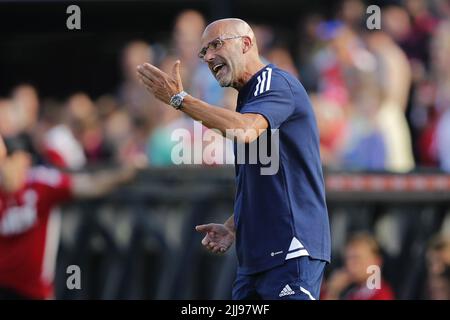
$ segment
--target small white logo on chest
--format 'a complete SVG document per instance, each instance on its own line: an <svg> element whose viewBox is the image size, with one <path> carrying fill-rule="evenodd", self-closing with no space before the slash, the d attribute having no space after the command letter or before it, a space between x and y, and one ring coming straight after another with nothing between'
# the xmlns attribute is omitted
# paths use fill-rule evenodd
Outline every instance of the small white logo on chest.
<svg viewBox="0 0 450 320"><path fill-rule="evenodd" d="M275 252L271 252L271 255L272 257L276 255L281 254L284 252L282 251L279 251Z"/></svg>

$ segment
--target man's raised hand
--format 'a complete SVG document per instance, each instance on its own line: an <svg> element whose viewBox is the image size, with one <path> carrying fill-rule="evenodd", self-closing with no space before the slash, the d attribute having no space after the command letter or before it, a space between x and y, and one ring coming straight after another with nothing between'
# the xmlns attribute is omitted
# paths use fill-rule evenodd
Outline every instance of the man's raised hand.
<svg viewBox="0 0 450 320"><path fill-rule="evenodd" d="M177 60L174 65L172 70L172 74L170 75L162 71L158 68L148 63L137 66L137 75L141 82L146 88L150 92L157 98L163 102L169 105L171 97L183 91L183 87L180 74L180 62L181 61Z"/></svg>

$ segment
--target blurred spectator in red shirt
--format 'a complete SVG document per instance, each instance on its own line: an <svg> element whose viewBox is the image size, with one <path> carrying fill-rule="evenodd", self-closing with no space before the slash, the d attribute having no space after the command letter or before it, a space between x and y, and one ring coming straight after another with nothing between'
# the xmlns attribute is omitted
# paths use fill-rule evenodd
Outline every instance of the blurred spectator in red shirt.
<svg viewBox="0 0 450 320"><path fill-rule="evenodd" d="M334 271L324 285L323 295L322 299L329 300L341 299L346 300L390 300L394 299L394 294L388 282L381 277L379 288L372 288L369 285L370 277L374 275L371 266L382 268L382 259L379 245L373 236L367 233L358 233L351 236L345 247L345 264L344 268Z"/></svg>
<svg viewBox="0 0 450 320"><path fill-rule="evenodd" d="M133 166L116 170L105 170L90 174L85 173L65 174L55 169L46 168L42 166L33 166L33 148L28 139L22 136L6 139L7 157L0 161L0 299L48 299L53 297L53 281L59 237L60 223L59 212L54 210L58 205L74 198L91 198L103 196L111 191L120 184L127 182L133 178L136 171Z"/></svg>

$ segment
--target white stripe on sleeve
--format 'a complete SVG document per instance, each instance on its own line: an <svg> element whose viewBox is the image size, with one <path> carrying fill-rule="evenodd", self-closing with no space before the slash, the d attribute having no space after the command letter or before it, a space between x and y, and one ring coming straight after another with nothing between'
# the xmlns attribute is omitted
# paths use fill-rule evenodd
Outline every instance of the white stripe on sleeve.
<svg viewBox="0 0 450 320"><path fill-rule="evenodd" d="M267 68L268 72L267 82L266 89L265 91L271 90L270 89L271 82L272 68Z"/></svg>
<svg viewBox="0 0 450 320"><path fill-rule="evenodd" d="M254 94L255 97L258 93L260 84L261 84L261 76L259 76L258 75L257 80L258 81L256 87Z"/></svg>
<svg viewBox="0 0 450 320"><path fill-rule="evenodd" d="M264 92L265 90L266 75L266 71L265 70L262 74L262 80L260 88L260 92L259 92L260 94Z"/></svg>

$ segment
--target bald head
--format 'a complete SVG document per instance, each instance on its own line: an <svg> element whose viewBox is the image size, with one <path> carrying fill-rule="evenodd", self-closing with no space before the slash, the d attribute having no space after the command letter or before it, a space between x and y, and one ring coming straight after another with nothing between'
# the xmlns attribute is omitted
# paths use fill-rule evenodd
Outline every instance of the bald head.
<svg viewBox="0 0 450 320"><path fill-rule="evenodd" d="M223 19L217 20L209 24L205 29L204 34L216 31L223 34L235 34L246 35L250 36L254 38L253 32L250 26L243 20L236 18L227 18Z"/></svg>
<svg viewBox="0 0 450 320"><path fill-rule="evenodd" d="M233 36L237 35L242 36L247 36L252 40L253 46L257 51L256 39L253 31L246 21L236 18L227 18L223 19L217 20L209 24L205 29L203 33L202 40L206 40L208 38L213 39L222 36Z"/></svg>
<svg viewBox="0 0 450 320"><path fill-rule="evenodd" d="M258 50L254 33L250 26L245 21L235 18L228 18L215 21L209 24L204 30L201 41L201 48L203 60L207 63L211 71L221 86L227 87L230 86L239 90L251 77L255 73L263 66L259 58Z"/></svg>

